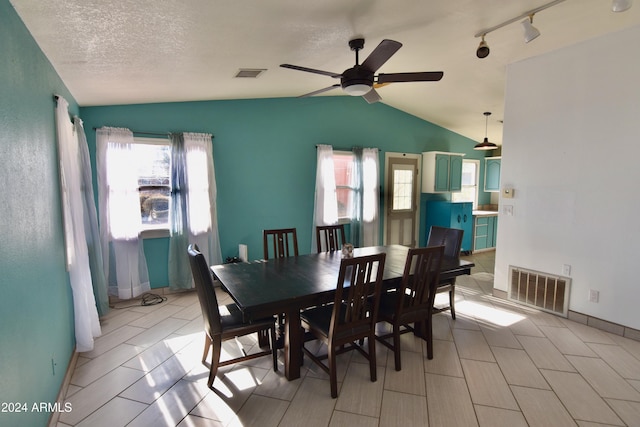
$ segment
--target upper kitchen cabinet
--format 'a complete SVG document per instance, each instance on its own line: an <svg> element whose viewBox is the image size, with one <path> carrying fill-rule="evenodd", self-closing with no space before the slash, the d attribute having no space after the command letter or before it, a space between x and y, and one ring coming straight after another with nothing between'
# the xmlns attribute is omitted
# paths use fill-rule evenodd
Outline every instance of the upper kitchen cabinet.
<svg viewBox="0 0 640 427"><path fill-rule="evenodd" d="M462 172L463 158L464 154L432 151L434 152L426 152L422 153L422 193L432 193L455 192L461 191L462 185Z"/></svg>
<svg viewBox="0 0 640 427"><path fill-rule="evenodd" d="M485 160L485 179L484 192L500 192L500 181L501 161L501 157L486 157Z"/></svg>

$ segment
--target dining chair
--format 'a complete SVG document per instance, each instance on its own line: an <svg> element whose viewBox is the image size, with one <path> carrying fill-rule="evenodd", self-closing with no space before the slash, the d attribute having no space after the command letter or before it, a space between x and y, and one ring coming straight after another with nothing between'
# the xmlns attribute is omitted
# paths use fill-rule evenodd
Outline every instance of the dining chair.
<svg viewBox="0 0 640 427"><path fill-rule="evenodd" d="M298 245L296 228L286 228L284 229L277 229L263 230L263 240L264 260L269 259L269 248L272 247L273 251L271 258L280 258L292 256L298 256Z"/></svg>
<svg viewBox="0 0 640 427"><path fill-rule="evenodd" d="M205 343L202 362L205 363L210 348L212 348L212 355L208 384L211 389L219 367L272 354L274 371L277 371L277 352L275 342L275 331L274 318L270 317L262 319L253 320L249 323L244 321L242 313L235 304L222 306L223 310L218 305L212 277L208 264L196 245L190 244L188 248L189 261L204 321L205 335ZM242 349L242 356L223 361L220 361L222 342L238 337L261 332L267 332L270 337L270 350L266 350L249 354Z"/></svg>
<svg viewBox="0 0 640 427"><path fill-rule="evenodd" d="M433 359L432 321L433 305L441 264L444 249L443 245L430 247L409 249L400 286L394 291L382 294L378 315L378 321L383 321L392 325L392 332L376 336L377 340L394 352L395 366L396 371L401 371L401 344L400 335L409 332L413 332L425 339L427 343L427 359ZM412 322L416 327L410 326ZM392 342L387 341L392 337Z"/></svg>
<svg viewBox="0 0 640 427"><path fill-rule="evenodd" d="M282 258L299 255L298 250L297 233L296 228L285 228L283 229L273 229L263 230L263 245L264 255L263 259L266 260L270 258L269 250L270 246L273 250L272 258ZM280 333L284 335L285 315L286 314L282 313L277 315L277 321Z"/></svg>
<svg viewBox="0 0 640 427"><path fill-rule="evenodd" d="M334 303L308 309L301 312L301 319L304 327L316 338L327 345L327 354L318 356L303 346L303 351L312 361L320 366L330 377L330 386L332 399L338 397L336 355L356 349L369 361L371 382L377 381L375 342L375 327L380 297L386 253L342 259L335 294ZM363 340L368 337L368 351L363 350ZM322 361L328 358L328 366Z"/></svg>
<svg viewBox="0 0 640 427"><path fill-rule="evenodd" d="M346 242L344 226L342 223L338 225L320 226L316 226L317 253L340 250L342 246Z"/></svg>
<svg viewBox="0 0 640 427"><path fill-rule="evenodd" d="M438 246L442 245L445 247L443 256L449 258L459 259L464 231L460 229L449 228L436 226L432 226L429 233L427 241L427 246ZM452 278L438 285L436 293L448 292L449 296L449 306L436 309L438 312L450 309L452 319L456 320L455 307L455 285L456 279Z"/></svg>

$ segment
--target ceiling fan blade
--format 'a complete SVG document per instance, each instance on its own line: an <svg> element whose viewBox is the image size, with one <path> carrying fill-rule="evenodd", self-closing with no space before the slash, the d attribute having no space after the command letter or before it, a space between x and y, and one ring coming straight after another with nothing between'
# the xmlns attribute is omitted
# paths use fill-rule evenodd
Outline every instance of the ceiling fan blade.
<svg viewBox="0 0 640 427"><path fill-rule="evenodd" d="M339 87L341 86L340 84L337 84L321 89L315 91L299 96L300 98L304 97L308 97L322 93Z"/></svg>
<svg viewBox="0 0 640 427"><path fill-rule="evenodd" d="M314 73L318 74L325 75L336 78L340 78L342 74L338 74L331 72L320 70L304 67L288 64L281 64L280 67L296 70Z"/></svg>
<svg viewBox="0 0 640 427"><path fill-rule="evenodd" d="M407 73L398 73L382 74L382 73L377 76L377 83L380 84L384 83L401 82L431 81L439 81L443 76L443 72L409 72Z"/></svg>
<svg viewBox="0 0 640 427"><path fill-rule="evenodd" d="M370 104L381 101L382 98L380 96L376 90L372 88L371 90L364 95L361 96Z"/></svg>
<svg viewBox="0 0 640 427"><path fill-rule="evenodd" d="M393 55L402 47L402 44L396 41L384 39L367 58L362 64L362 67L374 73Z"/></svg>

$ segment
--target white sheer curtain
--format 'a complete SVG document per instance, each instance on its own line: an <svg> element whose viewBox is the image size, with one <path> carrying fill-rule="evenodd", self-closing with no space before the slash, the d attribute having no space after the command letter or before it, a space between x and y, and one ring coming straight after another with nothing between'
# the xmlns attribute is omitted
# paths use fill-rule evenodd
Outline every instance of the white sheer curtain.
<svg viewBox="0 0 640 427"><path fill-rule="evenodd" d="M141 220L138 184L138 170L134 155L130 155L133 141L133 133L127 129L103 127L97 130L96 136L100 223L103 263L110 296L116 296L121 299L127 299L135 297L150 289L149 276L140 233L141 229Z"/></svg>
<svg viewBox="0 0 640 427"><path fill-rule="evenodd" d="M62 96L57 96L56 121L59 159L60 165L60 177L66 252L66 263L73 295L76 348L78 352L92 351L94 344L94 338L100 336L101 330L93 290L85 230L85 208L82 193L82 175L79 142L69 117L68 108L68 103Z"/></svg>
<svg viewBox="0 0 640 427"><path fill-rule="evenodd" d="M374 246L379 244L379 161L378 148L365 148L362 152L362 212L363 212L361 225L362 229L361 233L363 246Z"/></svg>
<svg viewBox="0 0 640 427"><path fill-rule="evenodd" d="M169 280L171 289L187 289L193 287L188 258L186 250L189 243L197 244L203 254L210 264L222 264L222 258L218 230L216 201L217 191L211 141L212 135L203 133L184 133L180 135L172 135L172 154L173 166L172 177L174 181L171 234L169 254Z"/></svg>
<svg viewBox="0 0 640 427"><path fill-rule="evenodd" d="M317 252L316 234L315 227L321 225L332 225L338 223L338 208L334 167L333 152L332 146L328 145L317 145L317 166L316 175L315 198L313 217L313 223L311 247L311 253Z"/></svg>
<svg viewBox="0 0 640 427"><path fill-rule="evenodd" d="M105 277L104 272L96 205L93 188L93 181L92 169L87 142L82 120L76 116L73 121L74 125L74 130L78 140L81 164L82 182L82 195L84 204L85 224L85 232L88 251L89 263L93 285L93 291L99 316L105 316L109 311L109 302Z"/></svg>

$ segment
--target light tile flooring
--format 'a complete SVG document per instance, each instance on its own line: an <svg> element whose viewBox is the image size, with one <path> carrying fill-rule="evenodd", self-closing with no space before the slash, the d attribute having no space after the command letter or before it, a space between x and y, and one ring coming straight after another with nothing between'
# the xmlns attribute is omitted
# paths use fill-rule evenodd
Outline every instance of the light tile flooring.
<svg viewBox="0 0 640 427"><path fill-rule="evenodd" d="M458 279L457 318L454 322L446 312L434 317L434 360L427 360L425 343L409 334L403 335L402 372L394 371L392 354L383 346L377 345L378 382L369 382L367 361L355 351L339 356L339 397L331 400L327 375L307 360L300 379L289 382L283 377L281 360L278 373L271 370L269 356L222 368L214 384L215 392L206 387L208 369L200 363L203 346L202 322L195 293L169 295L167 302L154 306L113 310L102 322L103 333L92 352L80 355L66 398L74 410L61 414L58 426L295 426L512 426L640 426L640 343L552 315L535 311L490 296L493 278L493 252L473 255L477 266L470 275ZM247 349L255 344L251 338L240 340ZM224 350L234 353L237 347L232 341Z"/></svg>

